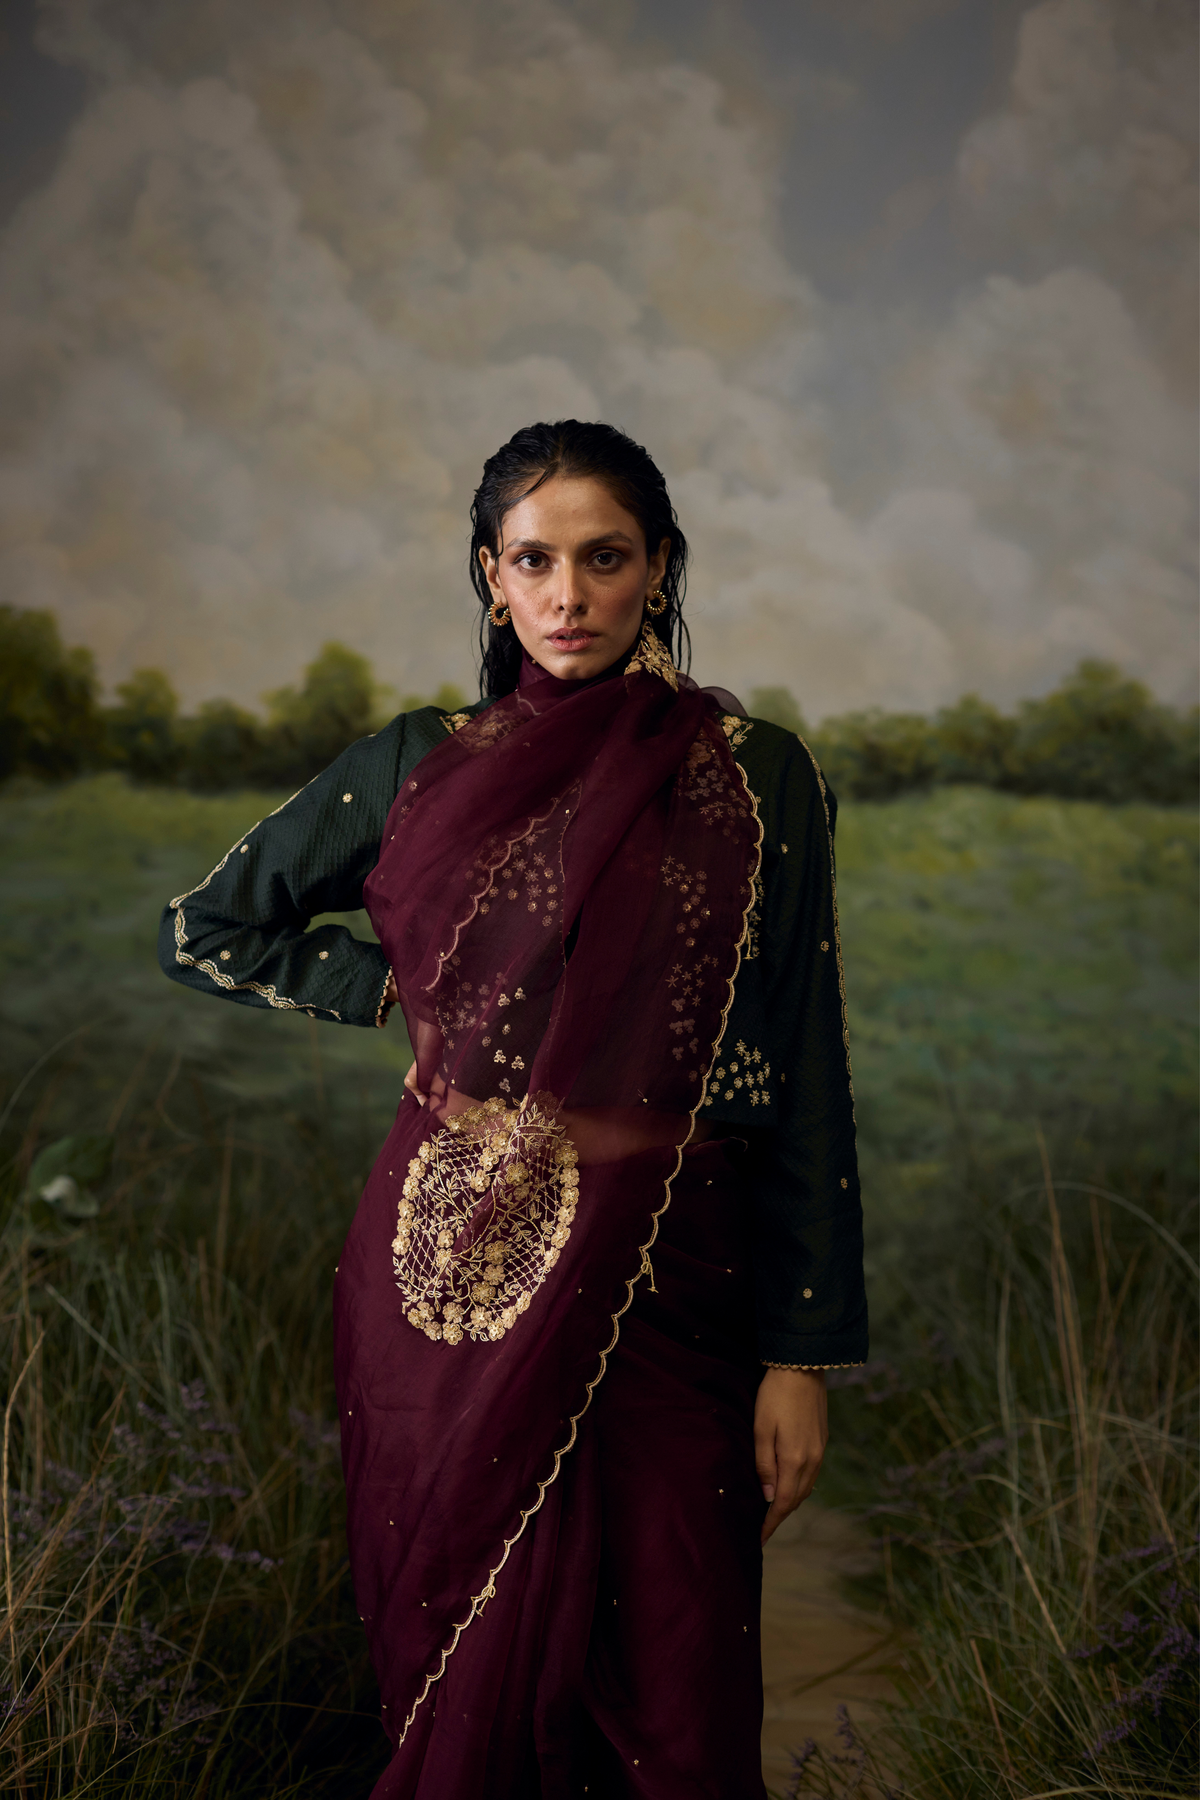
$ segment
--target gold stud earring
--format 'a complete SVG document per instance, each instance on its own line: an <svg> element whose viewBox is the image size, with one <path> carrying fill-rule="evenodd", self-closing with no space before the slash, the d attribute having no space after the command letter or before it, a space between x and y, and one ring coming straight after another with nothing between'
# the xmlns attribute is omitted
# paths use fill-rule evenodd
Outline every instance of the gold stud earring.
<svg viewBox="0 0 1200 1800"><path fill-rule="evenodd" d="M666 609L668 601L661 588L656 588L646 599L646 609L649 614L656 617L661 615Z"/></svg>
<svg viewBox="0 0 1200 1800"><path fill-rule="evenodd" d="M511 623L511 612L506 601L498 599L493 601L489 609L488 615L493 627L502 628Z"/></svg>

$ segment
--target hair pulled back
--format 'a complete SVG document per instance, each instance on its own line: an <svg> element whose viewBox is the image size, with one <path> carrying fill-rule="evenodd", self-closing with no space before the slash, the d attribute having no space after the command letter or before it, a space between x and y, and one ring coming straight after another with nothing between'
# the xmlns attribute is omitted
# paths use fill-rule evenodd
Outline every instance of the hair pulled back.
<svg viewBox="0 0 1200 1800"><path fill-rule="evenodd" d="M472 531L470 555L471 580L482 606L479 628L481 697L500 697L517 688L523 651L512 623L498 627L487 616L493 597L478 554L483 546L500 556L504 515L552 477L593 478L602 481L618 504L639 521L651 556L665 537L671 541L661 588L667 603L662 613L647 620L678 666L686 649L690 655L690 639L681 612L686 585L687 541L680 530L663 476L647 451L619 429L604 423L569 420L525 426L487 460L471 509Z"/></svg>

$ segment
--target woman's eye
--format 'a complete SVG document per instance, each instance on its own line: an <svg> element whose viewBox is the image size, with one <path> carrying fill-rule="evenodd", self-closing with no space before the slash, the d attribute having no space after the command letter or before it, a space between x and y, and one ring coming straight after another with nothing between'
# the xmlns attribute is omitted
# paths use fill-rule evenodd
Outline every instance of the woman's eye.
<svg viewBox="0 0 1200 1800"><path fill-rule="evenodd" d="M611 550L603 550L596 553L595 559L602 568L612 568L618 564L620 559L616 552Z"/></svg>

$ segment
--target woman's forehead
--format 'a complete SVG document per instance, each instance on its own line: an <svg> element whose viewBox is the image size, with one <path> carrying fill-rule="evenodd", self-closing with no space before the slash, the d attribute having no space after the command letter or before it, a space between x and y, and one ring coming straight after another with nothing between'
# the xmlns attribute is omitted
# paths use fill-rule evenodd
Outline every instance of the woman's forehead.
<svg viewBox="0 0 1200 1800"><path fill-rule="evenodd" d="M504 516L503 527L506 547L543 548L577 547L593 541L622 538L636 547L643 540L639 521L622 506L605 484L597 478L554 476L517 502Z"/></svg>

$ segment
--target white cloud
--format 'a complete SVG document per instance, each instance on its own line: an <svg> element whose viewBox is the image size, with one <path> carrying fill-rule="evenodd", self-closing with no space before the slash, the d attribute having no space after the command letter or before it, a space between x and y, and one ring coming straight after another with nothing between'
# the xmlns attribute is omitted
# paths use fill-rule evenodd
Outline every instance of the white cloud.
<svg viewBox="0 0 1200 1800"><path fill-rule="evenodd" d="M1193 421L1171 398L1120 297L1096 275L1068 269L1029 285L996 276L968 299L920 360L919 373L903 371L898 409L906 470L970 494L988 528L1012 546L1036 547L1036 573L991 616L987 673L1017 675L1026 684L1062 666L1061 645L1083 643L1082 654L1120 655L1168 692L1186 692L1193 674L1180 652L1191 643L1195 606ZM964 566L964 611L953 616L956 635L970 631L971 574ZM1069 633L1052 623L1059 613L1073 621ZM1085 615L1094 621L1090 636L1078 623Z"/></svg>
<svg viewBox="0 0 1200 1800"><path fill-rule="evenodd" d="M1188 0L1143 5L1121 0L1044 0L1024 13L1006 109L979 122L967 135L959 157L958 182L964 220L996 252L1008 252L1036 271L1080 259L1121 287L1191 391L1196 365L1196 9Z"/></svg>
<svg viewBox="0 0 1200 1800"><path fill-rule="evenodd" d="M838 417L813 399L813 377L835 352L824 305L778 247L767 140L727 115L718 83L695 68L623 56L566 19L550 0L517 0L503 18L465 0L411 10L384 0L301 0L284 14L180 0L125 12L119 31L102 0L56 0L47 41L91 70L96 90L49 185L29 200L0 241L0 384L8 426L0 466L0 572L19 603L55 606L69 637L94 643L110 678L148 661L175 672L189 699L219 691L246 698L287 678L330 635L355 643L401 689L470 678L465 512L484 456L531 417L610 417L646 442L664 465L697 554L691 593L698 676L740 687L787 679L811 716L858 704L934 705L967 687L1025 692L1100 645L1175 691L1188 575L1188 443L1139 331L1110 282L1079 270L987 282L894 373L880 403L903 454L888 500L865 522L837 503L824 463ZM1018 68L1021 118L1055 107ZM962 167L981 166L984 129Z"/></svg>

